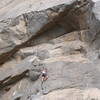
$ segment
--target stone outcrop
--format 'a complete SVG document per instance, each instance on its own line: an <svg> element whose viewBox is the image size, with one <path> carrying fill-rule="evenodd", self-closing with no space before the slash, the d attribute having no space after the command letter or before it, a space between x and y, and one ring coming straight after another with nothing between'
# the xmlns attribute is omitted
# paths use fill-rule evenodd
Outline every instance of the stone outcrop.
<svg viewBox="0 0 100 100"><path fill-rule="evenodd" d="M100 100L100 67L99 69L100 63L100 52L99 48L100 42L99 36L100 28L100 19L99 12L100 8L99 6L100 2L95 0L42 0L38 1L34 0L6 0L8 1L3 0L0 5L0 100L31 100L29 99L36 100L72 100ZM47 73L48 79L42 83L41 73L44 67L47 69Z"/></svg>
<svg viewBox="0 0 100 100"><path fill-rule="evenodd" d="M91 88L89 87L95 88L99 88L100 75L99 74L99 61L98 61L94 63L88 58L87 53L88 49L86 44L78 39L80 39L80 38L78 34L79 32L76 31L62 36L52 40L48 43L41 44L36 46L25 48L20 50L16 55L23 59L23 61L21 60L19 64L17 64L12 70L12 66L8 68L2 67L4 71L1 70L1 79L0 79L2 83L1 86L3 86L1 91L7 92L7 94L3 94L3 96L1 95L2 100L5 100L5 96L9 95L7 99L6 97L6 100L10 100L10 99L19 97L23 100L26 100L32 96L32 98L41 98L42 93L45 94L46 94L59 89L72 88L87 88L85 87ZM47 68L48 72L48 79L42 86L41 83L41 78L39 77L41 70L43 67ZM45 57L46 53L42 53L41 57L40 59L41 50L42 52L44 51L48 52L47 57ZM3 76L5 71L5 76ZM73 37L74 35L75 37L75 38ZM9 70L10 68L10 72Z"/></svg>
<svg viewBox="0 0 100 100"><path fill-rule="evenodd" d="M1 64L5 62L7 60L13 55L21 48L31 45L35 45L37 44L33 42L36 38L38 42L39 41L39 37L45 38L46 34L50 34L50 38L48 37L47 36L47 41L51 39L66 33L76 30L86 30L86 32L84 33L80 33L83 41L93 41L96 35L99 31L99 23L98 19L96 19L92 9L93 7L93 3L91 0L81 1L73 1L73 2L69 0L70 1L63 4L62 3L61 1L59 5L52 6L54 7L42 9L38 11L34 10L35 11L28 12L18 16L16 14L16 17L3 20L0 23L0 45L0 62ZM42 41L39 43L43 42L47 42L45 41ZM56 31L59 29L59 32ZM44 34L43 36L41 35ZM54 34L55 32L55 36Z"/></svg>
<svg viewBox="0 0 100 100"><path fill-rule="evenodd" d="M45 96L39 97L37 97L38 99L43 100L60 100L58 99L65 100L99 100L100 98L100 90L96 88L92 88L83 90L77 89L64 89L59 91L55 91ZM32 99L34 100L34 98Z"/></svg>
<svg viewBox="0 0 100 100"><path fill-rule="evenodd" d="M8 68L4 68L0 70L0 86L1 90L2 88L10 85L17 82L18 81L23 78L27 76L27 73L29 73L30 69L34 68L34 65L32 63L35 59L36 61L36 57L30 56L32 57L29 57L24 60L16 66L12 68L12 66Z"/></svg>

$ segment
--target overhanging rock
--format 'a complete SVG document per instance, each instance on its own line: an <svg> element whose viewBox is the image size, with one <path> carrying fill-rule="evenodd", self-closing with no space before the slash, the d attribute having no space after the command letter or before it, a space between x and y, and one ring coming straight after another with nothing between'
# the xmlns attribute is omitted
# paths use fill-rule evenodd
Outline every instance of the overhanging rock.
<svg viewBox="0 0 100 100"><path fill-rule="evenodd" d="M93 8L95 8L94 3L90 0L84 0L86 1L81 0L79 1L73 1L67 2L63 4L57 5L50 8L39 11L34 11L27 13L25 13L15 18L11 18L4 20L0 22L0 64L4 63L9 58L13 55L21 48L26 47L24 46L29 46L31 41L34 41L37 36L38 38L38 35L41 35L45 33L46 36L49 33L46 31L49 31L56 26L60 26L66 33L76 30L86 30L86 32L81 34L81 39L82 37L84 41L92 41L96 38L95 37L99 32L99 25L100 27L99 19L96 19L95 14L92 9ZM64 34L63 31L62 34Z"/></svg>

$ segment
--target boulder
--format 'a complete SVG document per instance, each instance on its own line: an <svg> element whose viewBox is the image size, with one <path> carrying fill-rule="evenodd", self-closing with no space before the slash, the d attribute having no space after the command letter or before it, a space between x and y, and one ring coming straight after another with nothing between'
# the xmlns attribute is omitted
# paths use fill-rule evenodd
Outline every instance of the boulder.
<svg viewBox="0 0 100 100"><path fill-rule="evenodd" d="M36 81L38 78L39 80L40 72L38 72L30 70L29 72L29 76L32 81Z"/></svg>

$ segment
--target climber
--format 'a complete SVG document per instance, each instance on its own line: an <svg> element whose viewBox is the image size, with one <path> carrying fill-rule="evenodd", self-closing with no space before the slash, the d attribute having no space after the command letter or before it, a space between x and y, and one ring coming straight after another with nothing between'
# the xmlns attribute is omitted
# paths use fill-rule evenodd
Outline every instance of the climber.
<svg viewBox="0 0 100 100"><path fill-rule="evenodd" d="M45 89L44 82L48 79L47 70L48 69L44 68L41 70L41 75L40 76L41 80L41 84L42 94L45 94Z"/></svg>
<svg viewBox="0 0 100 100"><path fill-rule="evenodd" d="M47 70L48 69L44 68L43 69L41 72L41 74L42 82L46 81L48 78L47 74Z"/></svg>

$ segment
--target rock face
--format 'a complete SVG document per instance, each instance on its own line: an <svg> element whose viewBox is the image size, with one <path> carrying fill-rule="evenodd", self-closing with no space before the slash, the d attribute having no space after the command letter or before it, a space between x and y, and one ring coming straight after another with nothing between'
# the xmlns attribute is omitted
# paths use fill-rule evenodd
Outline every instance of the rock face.
<svg viewBox="0 0 100 100"><path fill-rule="evenodd" d="M39 99L42 100L99 100L100 98L100 93L99 95L100 90L95 88L93 88L89 89L82 90L76 89L66 89L58 91L55 91L45 96L40 97Z"/></svg>
<svg viewBox="0 0 100 100"><path fill-rule="evenodd" d="M57 37L65 33L67 33L76 30L86 30L86 33L80 33L83 41L93 41L96 35L99 31L99 21L96 19L92 10L93 6L93 2L91 0L87 1L73 1L73 2L69 0L69 1L67 0L67 2L63 4L63 2L57 3L60 5L56 5L50 8L48 8L42 9L38 11L36 10L17 16L13 18L11 17L8 19L2 20L0 23L0 62L1 64L5 62L7 60L15 53L21 48L31 45L36 45L37 43L46 42L46 41L42 41L46 39L47 41L53 38ZM40 42L38 38L40 38L39 37L41 38L42 36L43 40ZM46 37L46 34L50 33L50 37ZM36 38L37 42L35 44L34 41ZM59 32L56 31L59 29ZM44 34L43 36L41 35ZM57 2L56 0L55 2ZM55 36L54 34L55 32ZM73 20L74 19L76 20Z"/></svg>
<svg viewBox="0 0 100 100"><path fill-rule="evenodd" d="M32 66L35 67L32 65L32 61L36 60L35 59L35 57L29 57L24 60L19 64L13 68L12 67L6 68L3 70L1 70L0 75L1 73L0 77L1 75L0 80L0 88L2 88L8 85L12 84L17 81L21 79L25 76L26 76L26 72L27 74L31 68L32 70Z"/></svg>
<svg viewBox="0 0 100 100"><path fill-rule="evenodd" d="M1 80L1 86L3 86L1 91L5 91L4 92L3 95L1 95L1 99L4 100L11 100L12 98L16 98L20 96L22 97L19 97L23 100L28 100L28 98L38 98L41 100L44 97L40 97L43 95L41 94L46 94L55 90L67 88L78 88L83 89L88 87L89 88L100 88L99 83L100 79L99 68L99 61L92 62L92 60L88 58L88 49L86 43L83 42L79 40L80 38L78 32L71 32L73 33L66 34L62 36L52 40L48 43L41 44L37 46L29 47L22 49L15 55L18 56L25 60L22 61L22 59L19 64L17 64L12 70L12 67L6 68L4 65L1 69ZM49 80L45 81L42 85L40 75L42 67L47 68L48 74L48 79ZM42 59L37 55L41 54L41 52L46 51L48 52L48 57ZM45 57L44 54L42 53L43 55L40 57ZM5 71L5 73L8 73L4 75L6 76L3 76ZM8 72L9 68L11 70ZM8 93L4 94L6 91ZM74 35L75 37L75 38L73 37ZM45 97L46 98L48 98L49 97ZM2 70L3 68L3 72Z"/></svg>
<svg viewBox="0 0 100 100"><path fill-rule="evenodd" d="M100 42L99 44L100 21L99 12L100 8L99 6L100 2L95 0L54 0L56 1L50 0L42 0L38 1L34 0L6 0L8 1L2 0L0 6L0 100L59 100L100 100L100 67L99 69L100 63L100 52L99 48ZM45 67L47 70L47 75L48 79L42 82L41 72Z"/></svg>

